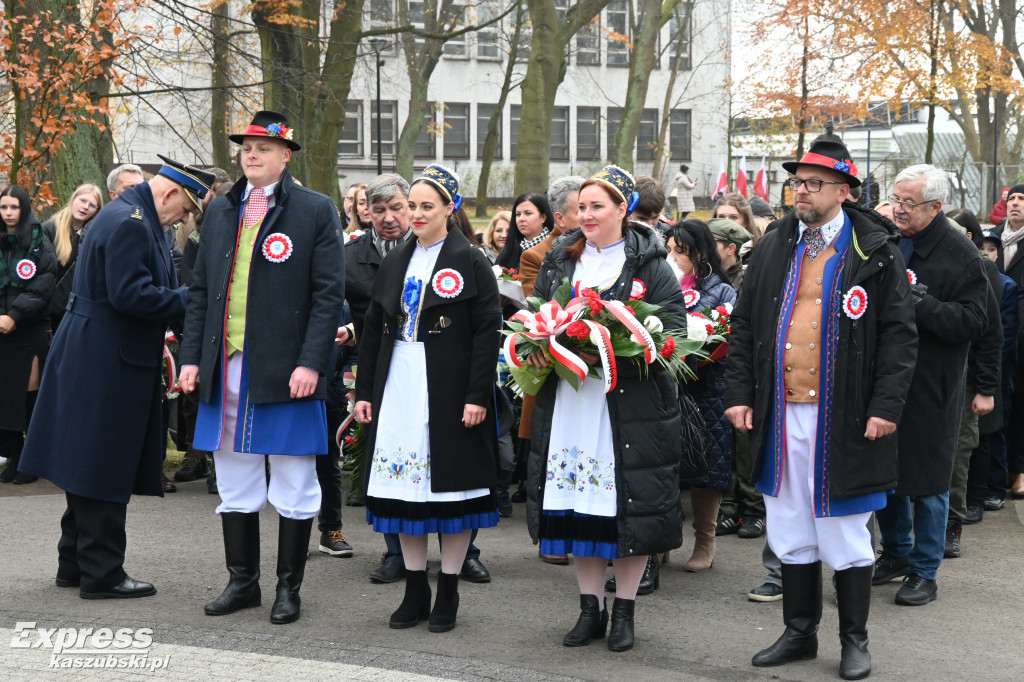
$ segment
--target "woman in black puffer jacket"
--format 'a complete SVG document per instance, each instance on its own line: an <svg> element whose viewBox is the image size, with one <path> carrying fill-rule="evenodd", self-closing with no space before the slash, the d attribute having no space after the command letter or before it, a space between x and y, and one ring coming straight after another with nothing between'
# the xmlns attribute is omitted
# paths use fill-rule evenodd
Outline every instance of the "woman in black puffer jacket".
<svg viewBox="0 0 1024 682"><path fill-rule="evenodd" d="M603 591L607 560L612 560L617 583L608 648L620 652L633 646L633 612L636 592L649 555L667 551L682 545L678 481L679 454L681 450L677 381L657 363L641 369L631 362L619 363L618 383L608 395L599 381L584 381L578 392L552 374L538 395L534 414L527 491L528 528L544 554L574 554L581 595L580 620L564 639L566 646L579 646L605 636L609 613L599 599ZM659 315L667 329L681 327L684 307L681 289L665 259L666 250L651 227L627 221L633 178L617 167L607 167L581 186L579 227L558 238L542 264L533 295L549 300L564 278L598 290L604 299L628 301L636 281L642 282L643 300L663 307ZM535 365L545 363L535 354L528 357Z"/></svg>
<svg viewBox="0 0 1024 682"><path fill-rule="evenodd" d="M700 480L685 482L691 491L695 540L693 552L686 565L686 571L701 572L711 568L715 554L715 529L722 493L730 489L732 464L732 427L724 413L724 357L697 368L697 379L684 383L683 388L697 405L713 438L713 460L709 473ZM737 295L722 267L713 236L705 224L696 220L685 220L665 232L669 261L676 273L688 304L687 313L698 313L726 306L730 312Z"/></svg>

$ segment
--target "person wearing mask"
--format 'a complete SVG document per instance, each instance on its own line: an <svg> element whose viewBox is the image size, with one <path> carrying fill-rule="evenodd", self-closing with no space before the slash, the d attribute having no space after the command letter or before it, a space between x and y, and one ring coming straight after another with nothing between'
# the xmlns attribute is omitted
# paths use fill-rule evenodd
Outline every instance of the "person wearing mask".
<svg viewBox="0 0 1024 682"><path fill-rule="evenodd" d="M162 496L162 461L167 448L162 418L161 354L168 322L184 317L187 291L178 285L162 228L185 220L198 209L213 179L211 174L161 157L165 162L153 179L125 190L99 212L81 246L67 312L54 337L44 369L35 415L29 426L22 463L26 472L46 478L65 491L67 507L61 519L56 586L78 588L81 598L94 599L149 597L157 592L152 584L132 579L124 570L126 543L125 527L127 504L133 494Z"/></svg>
<svg viewBox="0 0 1024 682"><path fill-rule="evenodd" d="M345 264L337 209L329 197L297 184L286 166L300 146L286 116L274 111L258 111L244 130L228 137L239 146L244 179L208 208L189 296L181 354L180 383L185 394L199 390L200 403L194 438L195 449L213 451L218 475L219 507L229 581L221 595L203 608L207 615L218 616L261 605L259 512L270 502L278 513L277 576L276 596L270 611L270 623L285 624L300 619L300 596L313 520L322 506L314 456L327 453L326 384L344 298ZM265 456L270 460L269 482Z"/></svg>
<svg viewBox="0 0 1024 682"><path fill-rule="evenodd" d="M459 605L458 578L467 556L473 530L495 526L498 518L493 490L497 483L497 432L494 383L501 321L496 281L487 259L450 219L461 203L456 175L438 164L430 164L409 189L408 208L415 239L404 242L380 265L360 338L360 364L356 380L355 418L367 427L367 518L377 532L398 533L406 567L405 595L398 609L390 615L389 627L404 630L428 619L430 632L447 632L455 627ZM426 567L429 534L440 533L441 566L433 608Z"/></svg>
<svg viewBox="0 0 1024 682"><path fill-rule="evenodd" d="M545 555L573 554L580 599L580 614L577 623L562 640L567 647L584 646L607 635L607 649L618 653L633 648L635 597L650 556L680 547L682 538L678 467L681 444L677 383L662 366L654 363L641 372L621 364L615 391L606 394L601 381L583 381L578 391L552 373L537 395L528 471L528 529ZM661 307L660 318L667 329L680 328L685 307L682 291L665 258L667 253L658 234L650 226L627 219L637 200L633 176L617 166L607 166L584 183L579 190L578 227L556 241L534 286L535 295L548 301L565 278L598 291L605 300L628 301L636 279L644 282L643 300ZM599 476L601 486L565 485L559 471L573 465L581 450L588 459L577 475L584 480ZM607 562L612 561L617 589L610 616L603 595ZM540 353L531 353L526 360L539 368L550 362Z"/></svg>
<svg viewBox="0 0 1024 682"><path fill-rule="evenodd" d="M18 470L25 437L33 413L48 345L47 331L49 324L47 313L58 267L54 251L32 210L28 193L20 185L9 185L0 192L0 457L6 458L6 467L0 475L0 483L31 484L38 476Z"/></svg>
<svg viewBox="0 0 1024 682"><path fill-rule="evenodd" d="M84 184L75 189L68 204L42 225L42 229L53 246L58 265L53 295L50 300L49 309L50 326L51 332L55 333L63 317L74 280L75 266L81 244L88 229L89 223L102 207L103 203L101 191L96 185Z"/></svg>

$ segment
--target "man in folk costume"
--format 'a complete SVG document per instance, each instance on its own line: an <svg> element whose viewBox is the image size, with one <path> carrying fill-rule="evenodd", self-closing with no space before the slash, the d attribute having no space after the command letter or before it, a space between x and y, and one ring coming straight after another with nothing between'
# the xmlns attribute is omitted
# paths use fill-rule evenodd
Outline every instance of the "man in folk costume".
<svg viewBox="0 0 1024 682"><path fill-rule="evenodd" d="M97 214L82 245L65 315L52 342L20 466L21 471L46 478L66 491L67 507L62 518L56 584L60 587L79 587L81 597L91 599L147 597L156 593L154 585L129 578L124 570L126 509L131 495L162 495L161 476L166 439L161 410L161 361L167 324L184 316L187 291L178 285L163 227L186 221L190 213L199 211L214 175L160 156L166 162L153 179L124 190Z"/></svg>
<svg viewBox="0 0 1024 682"><path fill-rule="evenodd" d="M327 453L326 380L344 294L344 265L338 212L329 197L300 186L285 168L293 153L300 149L283 114L260 110L242 133L228 136L241 146L241 164L246 178L209 206L193 275L181 354L182 390L201 392L193 447L215 452L226 557L230 580L222 595L204 608L207 615L221 615L260 605L259 568L259 513L269 501L280 514L276 597L270 615L271 623L288 623L299 619L301 586L313 519L321 508L321 494L315 468L315 455ZM263 455L270 455L269 490Z"/></svg>
<svg viewBox="0 0 1024 682"><path fill-rule="evenodd" d="M733 316L725 398L727 416L737 429L749 430L754 479L766 502L768 543L782 561L784 635L752 659L755 666L772 666L816 657L818 624L822 613L821 561L835 568L842 650L840 674L844 679L860 679L870 674L867 628L874 554L866 524L870 513L885 506L886 494L896 486L897 464L896 424L900 421L915 362L917 339L909 280L892 229L875 213L842 204L858 181L857 170L841 142L816 141L801 161L784 163L795 198L794 211L781 220L777 229L764 236L754 251Z"/></svg>

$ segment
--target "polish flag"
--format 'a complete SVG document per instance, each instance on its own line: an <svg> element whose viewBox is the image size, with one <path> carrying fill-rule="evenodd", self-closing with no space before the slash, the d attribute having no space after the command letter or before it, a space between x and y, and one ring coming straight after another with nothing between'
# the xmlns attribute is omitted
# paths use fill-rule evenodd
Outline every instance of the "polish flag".
<svg viewBox="0 0 1024 682"><path fill-rule="evenodd" d="M737 193L741 194L744 198L748 198L748 184L745 154L740 160L737 172L736 185L736 189Z"/></svg>
<svg viewBox="0 0 1024 682"><path fill-rule="evenodd" d="M754 196L758 197L766 201L769 201L767 178L766 171L765 158L763 155L762 158L761 165L756 176L754 186Z"/></svg>
<svg viewBox="0 0 1024 682"><path fill-rule="evenodd" d="M720 171L715 189L712 195L712 199L716 201L729 191L729 187L726 163L725 159L722 159L720 165Z"/></svg>

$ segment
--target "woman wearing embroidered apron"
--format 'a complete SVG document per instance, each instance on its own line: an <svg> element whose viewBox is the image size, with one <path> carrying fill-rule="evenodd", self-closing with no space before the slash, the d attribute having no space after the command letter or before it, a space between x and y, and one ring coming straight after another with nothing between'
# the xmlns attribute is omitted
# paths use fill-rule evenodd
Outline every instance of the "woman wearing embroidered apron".
<svg viewBox="0 0 1024 682"><path fill-rule="evenodd" d="M616 387L606 395L601 381L586 380L577 392L567 382L548 379L536 399L528 476L528 523L531 534L545 555L574 554L582 610L578 622L562 641L567 646L580 646L605 636L609 618L602 596L607 561L612 559L616 580L616 592L607 647L614 652L632 648L634 599L649 555L678 548L682 541L678 483L680 423L676 380L657 363L643 368L622 359ZM557 240L541 268L534 295L549 300L564 278L598 290L604 299L628 300L635 286L642 292L642 300L662 306L659 316L667 329L681 327L684 308L682 292L667 262L665 248L651 227L626 220L636 202L633 178L619 167L609 166L581 185L579 226ZM536 353L527 357L536 366L544 366L548 360ZM597 358L584 357L591 365Z"/></svg>
<svg viewBox="0 0 1024 682"><path fill-rule="evenodd" d="M31 208L28 194L21 186L11 185L0 191L0 388L0 457L7 457L7 466L0 476L0 481L21 484L34 482L38 477L17 470L24 441L24 436L37 396L43 362L47 349L47 310L52 292L57 265L53 250Z"/></svg>
<svg viewBox="0 0 1024 682"><path fill-rule="evenodd" d="M428 166L410 188L409 203L412 228L417 238L393 249L381 266L373 288L360 347L355 409L357 419L367 426L367 451L373 455L368 469L367 518L377 532L399 533L407 570L405 598L391 617L390 628L408 628L429 617L430 632L446 632L455 626L459 601L458 582L473 530L496 525L498 518L493 490L497 482L494 392L501 320L495 279L486 256L449 221L461 203L456 176L437 164ZM426 570L427 540L432 532L441 534L441 568L433 610Z"/></svg>

